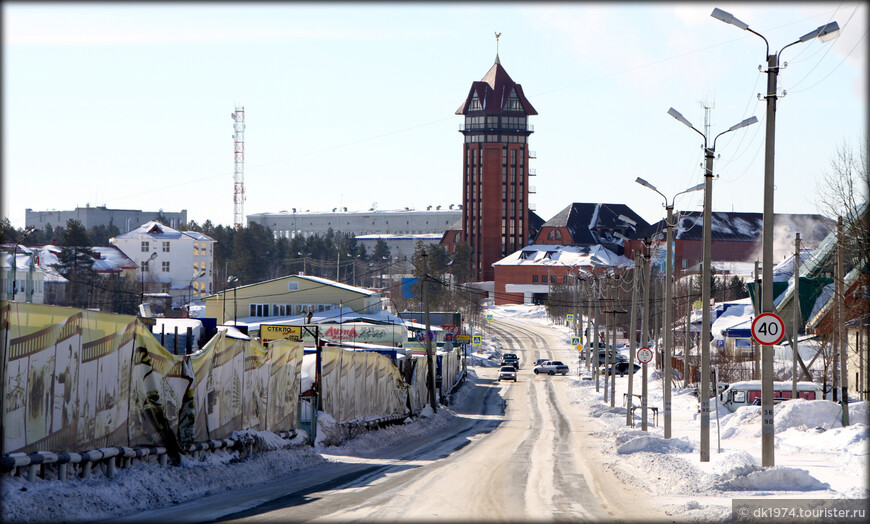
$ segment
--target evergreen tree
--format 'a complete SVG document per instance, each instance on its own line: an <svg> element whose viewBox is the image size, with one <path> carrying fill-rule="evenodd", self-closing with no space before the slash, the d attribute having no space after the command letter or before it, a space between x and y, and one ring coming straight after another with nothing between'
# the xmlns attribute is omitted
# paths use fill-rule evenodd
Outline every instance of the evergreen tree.
<svg viewBox="0 0 870 524"><path fill-rule="evenodd" d="M92 307L96 290L98 276L93 267L95 254L91 249L90 239L83 225L78 220L70 219L66 225L62 242L62 248L58 258L58 263L53 266L68 280L66 287L66 304L72 307L85 308Z"/></svg>

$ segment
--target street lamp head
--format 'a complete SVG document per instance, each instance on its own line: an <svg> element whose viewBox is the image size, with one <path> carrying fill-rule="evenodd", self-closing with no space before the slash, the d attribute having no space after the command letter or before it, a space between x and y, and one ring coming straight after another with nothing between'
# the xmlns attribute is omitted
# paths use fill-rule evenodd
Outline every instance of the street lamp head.
<svg viewBox="0 0 870 524"><path fill-rule="evenodd" d="M734 25L739 28L743 30L747 30L749 28L748 24L741 21L729 13L718 8L714 8L713 12L711 14L712 17L729 24Z"/></svg>
<svg viewBox="0 0 870 524"><path fill-rule="evenodd" d="M689 127L694 129L694 126L679 112L672 107L670 107L667 113L668 114L685 125Z"/></svg>
<svg viewBox="0 0 870 524"><path fill-rule="evenodd" d="M152 261L156 259L158 255L155 251L154 254L153 252L149 258L149 261Z"/></svg>
<svg viewBox="0 0 870 524"><path fill-rule="evenodd" d="M227 279L227 283L230 284L234 283L238 281L238 279L236 276L232 275L229 275Z"/></svg>
<svg viewBox="0 0 870 524"><path fill-rule="evenodd" d="M830 22L803 36L798 40L801 42L805 42L818 37L822 42L826 42L838 36L839 32L839 27L837 22Z"/></svg>
<svg viewBox="0 0 870 524"><path fill-rule="evenodd" d="M690 192L701 190L705 188L706 183L701 183L688 189L684 191L685 193Z"/></svg>
<svg viewBox="0 0 870 524"><path fill-rule="evenodd" d="M635 181L636 183L654 190L657 190L654 186L642 178L638 177L637 177Z"/></svg>
<svg viewBox="0 0 870 524"><path fill-rule="evenodd" d="M727 132L733 131L754 124L758 122L758 119L754 116L746 119L728 129Z"/></svg>

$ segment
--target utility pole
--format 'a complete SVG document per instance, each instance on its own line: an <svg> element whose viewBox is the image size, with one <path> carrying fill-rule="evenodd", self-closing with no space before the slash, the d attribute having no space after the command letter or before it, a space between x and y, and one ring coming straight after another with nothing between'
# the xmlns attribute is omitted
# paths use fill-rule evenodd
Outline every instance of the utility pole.
<svg viewBox="0 0 870 524"><path fill-rule="evenodd" d="M595 354L593 359L594 367L596 393L600 391L599 369L599 333L600 311L600 284L596 276L593 286L593 290L595 299L594 328L594 347L590 349L590 354L593 350Z"/></svg>
<svg viewBox="0 0 870 524"><path fill-rule="evenodd" d="M683 387L688 388L690 377L690 365L691 333L691 315L693 310L691 293L692 289L692 277L690 276L686 295L687 297L687 311L685 323L685 346L684 353L683 376Z"/></svg>
<svg viewBox="0 0 870 524"><path fill-rule="evenodd" d="M753 302L754 311L756 316L760 315L760 294L761 292L759 276L759 261L756 259L754 266L754 284L755 296ZM760 380L761 359L760 347L757 341L753 337L752 342L754 360L753 371L753 380Z"/></svg>
<svg viewBox="0 0 870 524"><path fill-rule="evenodd" d="M793 357L792 362L792 399L797 398L798 394L797 389L797 367L798 339L801 321L801 308L799 290L800 247L800 234L798 231L795 235L794 272L793 316L793 327L792 331L793 335L792 344Z"/></svg>
<svg viewBox="0 0 870 524"><path fill-rule="evenodd" d="M643 300L643 304L641 322L641 347L648 347L647 324L649 306L651 275L651 263L649 254L650 244L645 242L647 254L641 258L644 265ZM647 412L648 402L647 379L647 366L643 364L642 381L642 396L641 400L642 414L642 431L648 431L648 421Z"/></svg>
<svg viewBox="0 0 870 524"><path fill-rule="evenodd" d="M421 252L423 263L422 293L424 305L424 313L426 328L426 336L425 334L428 369L428 379L429 401L433 411L437 412L437 408L435 394L435 375L436 371L432 346L429 304L428 297L428 279L427 256L426 251L424 248Z"/></svg>
<svg viewBox="0 0 870 524"><path fill-rule="evenodd" d="M607 403L609 388L609 378L607 374L610 361L610 351L614 348L608 348L607 346L609 330L608 329L610 322L610 315L608 315L609 311L605 310L604 342L605 348L604 371L605 374L604 379L604 391L603 400ZM608 298L612 293L612 284L611 275L607 274L607 283L610 284L607 288L608 294L607 292Z"/></svg>
<svg viewBox="0 0 870 524"><path fill-rule="evenodd" d="M838 268L837 281L839 284L839 296L836 303L837 307L840 312L838 325L840 353L841 383L842 390L841 395L842 408L843 412L842 417L842 424L844 427L849 425L848 393L848 375L847 371L848 349L848 343L845 325L846 321L844 308L845 304L845 293L846 295L844 276L845 274L843 260L844 243L843 230L843 218L838 216L837 233L837 262Z"/></svg>
<svg viewBox="0 0 870 524"><path fill-rule="evenodd" d="M611 348L614 353L611 357L608 353L611 363L608 367L610 374L610 406L615 408L615 393L616 361L616 332L617 330L616 317L618 310L617 308L619 292L618 277L614 271L614 280L617 284L613 289L615 296L611 307L612 309L612 343Z"/></svg>
<svg viewBox="0 0 870 524"><path fill-rule="evenodd" d="M634 262L634 270L632 282L632 297L630 309L629 346L630 350L628 372L628 385L626 407L626 425L631 427L633 420L632 408L633 404L633 386L634 364L636 356L636 317L638 288L641 270L641 263L642 257L639 255L635 255Z"/></svg>

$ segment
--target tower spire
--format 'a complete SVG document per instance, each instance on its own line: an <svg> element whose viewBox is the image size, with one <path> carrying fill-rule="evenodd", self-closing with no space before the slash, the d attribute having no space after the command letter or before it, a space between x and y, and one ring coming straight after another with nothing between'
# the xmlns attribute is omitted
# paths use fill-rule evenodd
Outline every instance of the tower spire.
<svg viewBox="0 0 870 524"><path fill-rule="evenodd" d="M499 37L502 35L498 32L494 32L495 35L497 47L497 51L495 60L495 64L500 64L500 62L498 52Z"/></svg>

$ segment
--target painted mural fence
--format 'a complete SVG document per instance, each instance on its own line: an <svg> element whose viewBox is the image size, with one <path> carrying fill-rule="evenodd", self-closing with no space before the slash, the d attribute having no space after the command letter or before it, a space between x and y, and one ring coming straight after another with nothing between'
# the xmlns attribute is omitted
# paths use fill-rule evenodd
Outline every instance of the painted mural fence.
<svg viewBox="0 0 870 524"><path fill-rule="evenodd" d="M387 356L375 352L359 351L350 351L335 347L324 347L321 352L322 409L340 423L368 416L402 414L407 413L407 386L402 379L399 370Z"/></svg>
<svg viewBox="0 0 870 524"><path fill-rule="evenodd" d="M113 447L161 446L176 452L198 441L224 439L245 428L274 431L296 429L302 344L278 340L267 349L255 341L236 340L219 333L199 352L186 356L174 355L165 350L137 317L34 304L1 302L0 339L2 343L2 453L70 452Z"/></svg>

